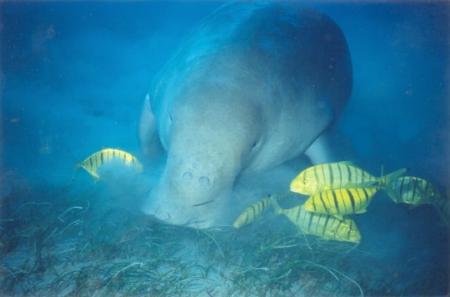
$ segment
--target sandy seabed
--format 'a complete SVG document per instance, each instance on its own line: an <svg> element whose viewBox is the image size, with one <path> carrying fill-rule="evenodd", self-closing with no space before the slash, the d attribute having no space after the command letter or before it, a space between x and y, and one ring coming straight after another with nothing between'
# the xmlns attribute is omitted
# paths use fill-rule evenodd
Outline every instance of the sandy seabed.
<svg viewBox="0 0 450 297"><path fill-rule="evenodd" d="M132 210L126 209L103 202L124 199L132 201L133 196L125 191L104 191L109 186L100 182L80 190L70 183L66 186L31 186L25 181L15 177L8 190L4 192L1 207L1 237L0 296L373 296L446 295L435 284L446 280L446 276L432 277L419 271L415 273L380 261L373 255L351 244L321 240L300 234L284 219L270 215L265 216L253 224L238 230L228 228L209 230L196 230L163 224ZM406 275L416 276L407 281Z"/></svg>

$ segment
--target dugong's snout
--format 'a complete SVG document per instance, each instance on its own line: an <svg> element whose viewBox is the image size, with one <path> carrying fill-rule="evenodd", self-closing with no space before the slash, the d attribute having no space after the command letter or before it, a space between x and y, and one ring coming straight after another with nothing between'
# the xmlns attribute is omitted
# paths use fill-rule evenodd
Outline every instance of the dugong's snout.
<svg viewBox="0 0 450 297"><path fill-rule="evenodd" d="M184 226L202 229L227 225L229 223L224 220L224 209L227 207L219 205L218 201L211 199L201 203L192 204L184 203L179 204L169 199L164 199L165 195L158 195L157 192L151 194L149 203L143 207L144 214L145 213L152 216L159 220L169 224Z"/></svg>
<svg viewBox="0 0 450 297"><path fill-rule="evenodd" d="M206 228L222 226L229 224L226 219L229 197L231 194L231 185L224 185L222 179L220 180L221 184L217 185L217 177L213 175L203 173L193 170L169 170L163 174L159 184L152 191L146 204L143 205L143 212L169 224L185 226L196 228Z"/></svg>

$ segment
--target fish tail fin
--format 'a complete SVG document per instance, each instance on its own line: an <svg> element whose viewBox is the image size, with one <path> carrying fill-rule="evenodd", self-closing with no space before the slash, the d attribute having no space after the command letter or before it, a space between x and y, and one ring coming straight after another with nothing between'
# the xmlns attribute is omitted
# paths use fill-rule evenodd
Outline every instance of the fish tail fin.
<svg viewBox="0 0 450 297"><path fill-rule="evenodd" d="M405 168L400 169L386 175L383 175L383 165L382 167L382 174L380 178L379 187L380 188L384 190L388 196L393 202L398 203L402 202L402 200L398 193L393 189L392 184L395 181L400 177L404 175L407 171L407 169Z"/></svg>
<svg viewBox="0 0 450 297"><path fill-rule="evenodd" d="M380 187L383 188L389 185L398 178L404 175L407 171L407 169L406 168L402 168L386 175L382 175L380 178Z"/></svg>
<svg viewBox="0 0 450 297"><path fill-rule="evenodd" d="M398 193L393 189L391 183L387 183L389 184L386 184L382 187L385 192L390 199L395 203L401 203L402 201L402 200Z"/></svg>
<svg viewBox="0 0 450 297"><path fill-rule="evenodd" d="M433 206L436 210L445 226L450 227L450 219L449 210L447 209L443 209L439 206L435 204L433 204Z"/></svg>
<svg viewBox="0 0 450 297"><path fill-rule="evenodd" d="M282 209L279 205L277 199L272 195L269 196L269 197L272 208L276 216L282 214Z"/></svg>
<svg viewBox="0 0 450 297"><path fill-rule="evenodd" d="M450 204L449 197L443 196L444 195L439 195L439 196L434 199L433 199L431 203L438 213L440 217L447 227L450 227Z"/></svg>

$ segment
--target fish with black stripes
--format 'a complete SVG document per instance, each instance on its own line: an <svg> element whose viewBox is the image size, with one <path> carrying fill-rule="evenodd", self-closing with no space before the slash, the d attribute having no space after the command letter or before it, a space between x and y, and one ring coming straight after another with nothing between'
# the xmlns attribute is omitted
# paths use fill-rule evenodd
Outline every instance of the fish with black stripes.
<svg viewBox="0 0 450 297"><path fill-rule="evenodd" d="M304 209L309 212L334 215L339 216L357 213L358 214L365 213L369 204L374 196L378 191L378 187L363 187L359 188L345 188L326 190L313 194L304 204Z"/></svg>
<svg viewBox="0 0 450 297"><path fill-rule="evenodd" d="M305 210L304 204L299 205L288 209L284 209L279 206L275 198L271 198L271 204L276 215L283 215L287 218L304 234L317 236L325 240L331 240L349 242L357 244L360 242L361 238L360 232L356 224L352 219L344 217L338 217L330 215L309 212Z"/></svg>
<svg viewBox="0 0 450 297"><path fill-rule="evenodd" d="M440 198L440 194L430 182L424 179L418 177L410 176L402 176L392 181L388 184L389 188L386 192L393 201L397 203L404 203L416 206L423 204L430 204L432 201Z"/></svg>
<svg viewBox="0 0 450 297"><path fill-rule="evenodd" d="M401 176L387 185L386 190L389 197L396 203L402 203L414 206L417 206L425 204L429 204L435 207L438 212L447 225L449 225L450 217L450 202L446 196L442 195L432 183L422 178L411 176Z"/></svg>
<svg viewBox="0 0 450 297"><path fill-rule="evenodd" d="M244 210L238 217L234 222L233 225L234 228L241 228L241 227L246 225L252 223L263 214L263 212L271 206L271 200L270 196L268 196L251 205Z"/></svg>
<svg viewBox="0 0 450 297"><path fill-rule="evenodd" d="M98 172L99 168L104 165L113 161L117 161L121 162L124 166L135 168L137 172L141 172L143 168L142 165L136 157L129 153L125 151L118 149L110 148L106 148L94 153L77 165L82 168L88 172L92 176L97 179L101 178Z"/></svg>
<svg viewBox="0 0 450 297"><path fill-rule="evenodd" d="M305 195L313 195L322 191L344 188L353 188L374 187L382 188L391 181L405 174L406 169L401 169L384 176L378 177L373 176L367 172L356 166L353 163L347 161L319 164L308 168L299 173L291 182L290 189L293 192Z"/></svg>

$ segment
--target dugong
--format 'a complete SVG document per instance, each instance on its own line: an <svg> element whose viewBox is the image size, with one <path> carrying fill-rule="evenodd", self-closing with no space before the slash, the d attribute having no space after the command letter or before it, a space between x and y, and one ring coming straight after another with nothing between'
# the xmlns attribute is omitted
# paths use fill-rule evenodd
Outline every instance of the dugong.
<svg viewBox="0 0 450 297"><path fill-rule="evenodd" d="M142 210L168 223L203 228L226 225L231 225L229 211L236 202L233 197L233 188L244 173L265 171L311 151L324 151L320 137L339 115L351 93L352 83L352 71L350 55L344 35L339 28L331 19L320 12L291 3L252 3L242 2L224 5L205 19L190 35L158 75L145 101L141 117L139 134L144 153L151 158L159 154L166 154L165 164L158 182L142 205Z"/></svg>

